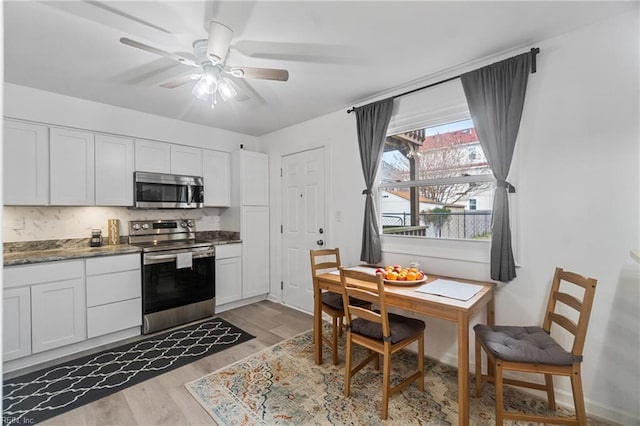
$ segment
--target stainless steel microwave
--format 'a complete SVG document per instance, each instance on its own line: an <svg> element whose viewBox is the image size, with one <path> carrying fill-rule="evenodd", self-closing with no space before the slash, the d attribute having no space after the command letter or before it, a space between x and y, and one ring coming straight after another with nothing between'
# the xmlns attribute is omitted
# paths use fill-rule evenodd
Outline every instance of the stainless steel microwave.
<svg viewBox="0 0 640 426"><path fill-rule="evenodd" d="M143 172L134 172L134 207L139 208L162 208L183 209L200 208L204 207L204 191L203 178L196 176L188 176Z"/></svg>

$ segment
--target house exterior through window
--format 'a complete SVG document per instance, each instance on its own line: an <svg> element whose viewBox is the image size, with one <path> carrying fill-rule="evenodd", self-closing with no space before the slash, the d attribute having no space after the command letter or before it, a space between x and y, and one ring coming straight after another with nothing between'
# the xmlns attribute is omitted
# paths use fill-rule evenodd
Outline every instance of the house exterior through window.
<svg viewBox="0 0 640 426"><path fill-rule="evenodd" d="M389 135L386 139L380 171L380 183L379 187L381 222L384 235L409 235L430 238L465 239L490 239L494 187L494 179L481 147L472 121L468 119L445 124Z"/></svg>

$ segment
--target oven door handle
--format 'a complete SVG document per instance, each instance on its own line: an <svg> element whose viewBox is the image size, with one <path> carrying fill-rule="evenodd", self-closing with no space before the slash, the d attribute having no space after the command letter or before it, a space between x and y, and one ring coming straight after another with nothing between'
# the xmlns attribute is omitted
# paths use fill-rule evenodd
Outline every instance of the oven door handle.
<svg viewBox="0 0 640 426"><path fill-rule="evenodd" d="M148 260L175 260L177 256L176 254L168 254L166 255L145 255L145 259Z"/></svg>
<svg viewBox="0 0 640 426"><path fill-rule="evenodd" d="M174 254L152 255L148 255L148 254L144 256L144 261L157 261L164 260L169 261L176 260L178 254ZM205 251L196 251L192 252L192 258L197 259L210 257L214 257L215 253L215 250L207 250Z"/></svg>
<svg viewBox="0 0 640 426"><path fill-rule="evenodd" d="M188 197L187 204L190 205L191 205L193 196L192 190L192 186L191 185L187 185L187 199Z"/></svg>

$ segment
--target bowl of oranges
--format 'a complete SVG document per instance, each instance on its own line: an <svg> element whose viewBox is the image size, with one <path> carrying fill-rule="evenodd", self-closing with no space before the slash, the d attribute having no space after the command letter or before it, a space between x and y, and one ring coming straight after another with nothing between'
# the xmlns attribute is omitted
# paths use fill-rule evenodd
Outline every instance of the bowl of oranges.
<svg viewBox="0 0 640 426"><path fill-rule="evenodd" d="M397 285L412 285L424 282L426 281L427 277L424 272L413 267L403 267L400 265L388 265L386 266L377 268L375 272L376 275L381 274L385 283Z"/></svg>

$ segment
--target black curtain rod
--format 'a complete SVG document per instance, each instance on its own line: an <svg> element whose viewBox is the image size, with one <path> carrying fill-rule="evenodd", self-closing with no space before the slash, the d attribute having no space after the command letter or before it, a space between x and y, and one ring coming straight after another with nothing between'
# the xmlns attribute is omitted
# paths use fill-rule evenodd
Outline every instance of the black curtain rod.
<svg viewBox="0 0 640 426"><path fill-rule="evenodd" d="M393 100L394 99L408 95L429 88L460 78L462 74L455 76L433 83L414 89L392 96ZM531 48L530 53L532 58L531 65L531 73L536 73L537 69L536 64L536 55L540 52L540 48ZM346 112L348 113L353 112L357 108L353 107Z"/></svg>

